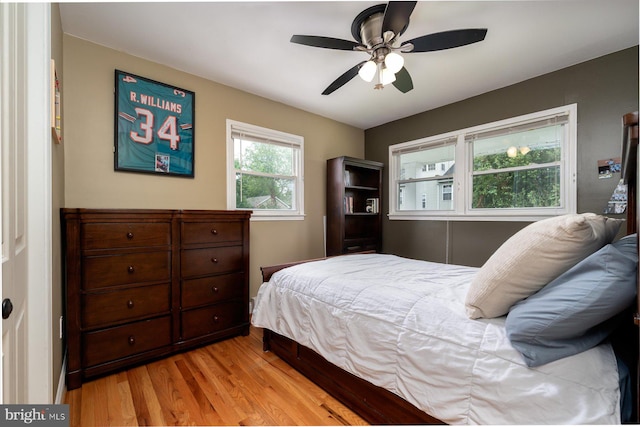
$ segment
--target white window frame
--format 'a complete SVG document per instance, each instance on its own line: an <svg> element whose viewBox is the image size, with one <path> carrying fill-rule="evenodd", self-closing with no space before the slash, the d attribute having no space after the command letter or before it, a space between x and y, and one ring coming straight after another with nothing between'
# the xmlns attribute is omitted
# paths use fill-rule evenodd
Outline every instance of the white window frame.
<svg viewBox="0 0 640 427"><path fill-rule="evenodd" d="M532 221L569 213L577 213L577 103L563 106L442 134L389 146L389 220L401 220L510 221ZM467 135L480 133L543 120L555 116L567 116L567 122L564 128L565 134L560 165L561 192L560 196L561 202L559 207L483 209L471 209L472 191L472 175L473 161L472 144L466 141ZM455 138L455 166L452 191L453 203L453 210L398 210L397 179L400 166L399 153L407 150L423 148L434 148Z"/></svg>
<svg viewBox="0 0 640 427"><path fill-rule="evenodd" d="M226 130L227 144L226 148L227 162L227 210L249 210L253 212L251 220L304 220L304 137L270 129L233 120L226 119ZM278 143L292 145L296 148L297 157L294 162L294 172L296 179L295 209L268 209L254 209L236 208L236 172L234 161L234 141L233 132L245 133L266 140L272 140Z"/></svg>

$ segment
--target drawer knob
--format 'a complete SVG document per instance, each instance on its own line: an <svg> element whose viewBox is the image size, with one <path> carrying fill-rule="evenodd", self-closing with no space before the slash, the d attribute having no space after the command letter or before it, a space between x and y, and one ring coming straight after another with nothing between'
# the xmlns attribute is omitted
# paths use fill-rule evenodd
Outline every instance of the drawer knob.
<svg viewBox="0 0 640 427"><path fill-rule="evenodd" d="M134 303L133 300L128 300L127 305L128 308L131 309L134 307Z"/></svg>
<svg viewBox="0 0 640 427"><path fill-rule="evenodd" d="M219 317L216 315L214 315L213 318L214 323L217 323L219 321Z"/></svg>
<svg viewBox="0 0 640 427"><path fill-rule="evenodd" d="M213 293L217 293L219 292L219 288L215 286L214 285L211 289Z"/></svg>
<svg viewBox="0 0 640 427"><path fill-rule="evenodd" d="M134 273L135 269L133 265L129 265L131 266L128 266L127 271L130 273Z"/></svg>
<svg viewBox="0 0 640 427"><path fill-rule="evenodd" d="M126 236L129 240L133 239L134 235L132 232L128 232Z"/></svg>
<svg viewBox="0 0 640 427"><path fill-rule="evenodd" d="M135 338L134 336L130 336L129 335L128 340L129 345L134 345L135 343Z"/></svg>
<svg viewBox="0 0 640 427"><path fill-rule="evenodd" d="M218 259L214 257L212 259L211 257L211 262L214 263L218 263Z"/></svg>
<svg viewBox="0 0 640 427"><path fill-rule="evenodd" d="M215 229L211 229L211 234L216 235L218 234L218 231Z"/></svg>

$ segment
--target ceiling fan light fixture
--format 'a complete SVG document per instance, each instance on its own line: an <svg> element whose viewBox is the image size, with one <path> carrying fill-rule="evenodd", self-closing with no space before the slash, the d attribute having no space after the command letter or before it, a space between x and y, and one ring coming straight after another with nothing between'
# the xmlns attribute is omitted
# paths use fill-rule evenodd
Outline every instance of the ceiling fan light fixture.
<svg viewBox="0 0 640 427"><path fill-rule="evenodd" d="M390 70L390 69L382 67L380 71L380 82L383 86L394 82L396 79L395 73Z"/></svg>
<svg viewBox="0 0 640 427"><path fill-rule="evenodd" d="M390 53L386 55L384 61L386 68L395 74L403 68L404 64L404 58L399 54L394 52L390 52Z"/></svg>
<svg viewBox="0 0 640 427"><path fill-rule="evenodd" d="M359 75L365 82L371 82L376 78L375 89L382 89L384 85L391 83L403 94L413 90L413 83L409 72L404 65L404 58L399 54L412 52L416 53L436 51L455 48L483 41L487 33L487 28L473 28L445 31L423 35L407 41L399 40L409 25L411 15L418 1L389 1L385 3L372 6L360 12L352 22L351 31L354 41L324 36L302 35L297 34L292 36L290 41L297 44L328 49L362 52L371 55L369 61L362 61L350 68L333 81L321 94L329 95Z"/></svg>
<svg viewBox="0 0 640 427"><path fill-rule="evenodd" d="M359 69L358 73L361 78L365 81L370 83L373 79L376 73L377 69L377 67L374 61L370 60L363 64L363 66Z"/></svg>

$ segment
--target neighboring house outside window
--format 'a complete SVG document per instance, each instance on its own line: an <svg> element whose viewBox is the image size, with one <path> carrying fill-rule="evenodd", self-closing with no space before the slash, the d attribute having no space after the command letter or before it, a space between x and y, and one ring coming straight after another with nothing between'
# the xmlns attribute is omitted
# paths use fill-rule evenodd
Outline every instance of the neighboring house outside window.
<svg viewBox="0 0 640 427"><path fill-rule="evenodd" d="M518 220L529 221L562 214L576 212L576 144L577 106L573 105L548 110L409 142L389 146L390 184L390 219L457 219ZM403 189L403 199L397 197L399 188ZM405 172L401 176L395 172L401 169ZM421 198L425 193L430 197Z"/></svg>
<svg viewBox="0 0 640 427"><path fill-rule="evenodd" d="M227 120L227 201L228 209L253 210L252 219L304 219L303 159L304 139L300 136L289 134L231 120Z"/></svg>

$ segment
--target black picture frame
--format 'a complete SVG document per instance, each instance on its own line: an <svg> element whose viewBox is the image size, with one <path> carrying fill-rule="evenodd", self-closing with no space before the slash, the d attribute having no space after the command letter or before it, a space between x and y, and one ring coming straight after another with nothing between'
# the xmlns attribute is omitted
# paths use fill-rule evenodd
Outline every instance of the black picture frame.
<svg viewBox="0 0 640 427"><path fill-rule="evenodd" d="M115 69L114 171L145 173L194 178L195 143L195 93L185 89Z"/></svg>

